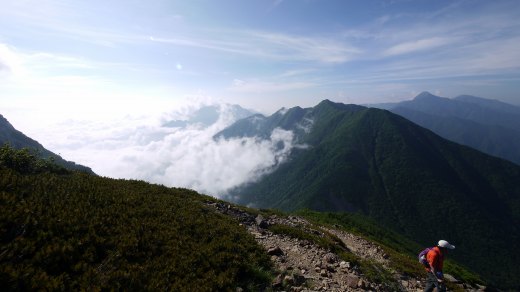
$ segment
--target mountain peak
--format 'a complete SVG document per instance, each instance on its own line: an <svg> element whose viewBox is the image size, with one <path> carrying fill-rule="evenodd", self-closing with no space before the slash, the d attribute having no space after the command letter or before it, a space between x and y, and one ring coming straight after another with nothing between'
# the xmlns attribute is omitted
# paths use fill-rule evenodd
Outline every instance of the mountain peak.
<svg viewBox="0 0 520 292"><path fill-rule="evenodd" d="M425 100L439 98L439 97L434 95L427 91L424 91L422 92L413 99L416 100Z"/></svg>
<svg viewBox="0 0 520 292"><path fill-rule="evenodd" d="M366 107L358 105L352 104L347 104L336 102L331 101L327 99L323 100L319 104L314 107L314 110L320 110L326 108L332 108L338 110L343 110L354 111L362 109L365 109Z"/></svg>
<svg viewBox="0 0 520 292"><path fill-rule="evenodd" d="M321 101L317 106L322 105L329 105L336 104L328 99L325 99Z"/></svg>

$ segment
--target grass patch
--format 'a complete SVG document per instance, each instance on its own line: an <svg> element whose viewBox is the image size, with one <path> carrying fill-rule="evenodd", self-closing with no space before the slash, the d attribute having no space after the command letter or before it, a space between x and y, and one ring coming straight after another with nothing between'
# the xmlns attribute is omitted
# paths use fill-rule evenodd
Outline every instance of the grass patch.
<svg viewBox="0 0 520 292"><path fill-rule="evenodd" d="M36 290L115 290L234 291L238 287L251 291L258 291L269 287L274 273L270 258L252 236L233 219L218 213L204 204L206 198L192 191L149 184L141 181L110 179L76 172L56 173L46 165L42 168L22 151L22 163L11 165L0 163L0 285L5 291Z"/></svg>

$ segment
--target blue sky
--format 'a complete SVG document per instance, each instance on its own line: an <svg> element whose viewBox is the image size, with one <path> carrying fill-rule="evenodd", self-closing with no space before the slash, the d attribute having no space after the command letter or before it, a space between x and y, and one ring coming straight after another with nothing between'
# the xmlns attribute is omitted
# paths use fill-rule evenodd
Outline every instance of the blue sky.
<svg viewBox="0 0 520 292"><path fill-rule="evenodd" d="M520 104L520 1L489 1L351 0L272 0L193 0L187 1L165 0L124 0L102 1L44 0L38 1L0 0L0 113L21 122L31 113L32 119L83 117L104 118L119 114L161 111L191 98L220 100L271 113L283 106L312 106L325 98L344 103L373 103L406 100L425 90L447 97L469 94Z"/></svg>
<svg viewBox="0 0 520 292"><path fill-rule="evenodd" d="M291 132L275 131L270 140L244 139L213 141L213 135L231 123L224 101L269 114L283 107L312 107L325 98L339 102L364 104L408 100L424 90L446 97L468 94L520 104L520 1L455 0L451 1L389 0L136 0L0 0L0 111L15 127L65 158L91 167L97 174L113 177L142 179L171 186L186 187L218 196L228 190L268 172L295 147ZM205 104L219 104L223 118L209 128L189 127L185 129L162 127L165 121L188 117L197 107ZM290 146L280 152L278 141Z"/></svg>

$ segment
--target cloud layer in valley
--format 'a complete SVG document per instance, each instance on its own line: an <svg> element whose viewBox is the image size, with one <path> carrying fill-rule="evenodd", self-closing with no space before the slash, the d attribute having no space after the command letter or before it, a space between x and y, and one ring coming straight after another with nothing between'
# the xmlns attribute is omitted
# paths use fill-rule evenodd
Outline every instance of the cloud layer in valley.
<svg viewBox="0 0 520 292"><path fill-rule="evenodd" d="M236 120L233 111L233 107L223 104L211 106L221 111L217 122L207 127L200 123L188 124L184 127L164 127L169 121L188 120L198 107L186 107L158 118L134 118L107 123L76 121L69 120L39 134L41 142L50 149L61 154L65 158L92 167L97 174L117 178L140 179L169 186L188 188L219 197L225 194L227 190L258 178L263 174L271 170L286 159L294 146L293 133L280 129L273 131L269 140L261 140L257 138L213 139L214 135Z"/></svg>

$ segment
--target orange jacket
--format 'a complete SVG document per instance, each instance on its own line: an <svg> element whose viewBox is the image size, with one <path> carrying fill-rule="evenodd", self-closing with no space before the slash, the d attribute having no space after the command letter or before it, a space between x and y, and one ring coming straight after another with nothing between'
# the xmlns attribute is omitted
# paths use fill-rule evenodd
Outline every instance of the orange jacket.
<svg viewBox="0 0 520 292"><path fill-rule="evenodd" d="M439 247L437 247L437 246L433 248L427 253L426 258L430 266L431 266L438 272L442 272L443 268L444 255L443 254ZM428 266L427 271L431 272L430 268Z"/></svg>

